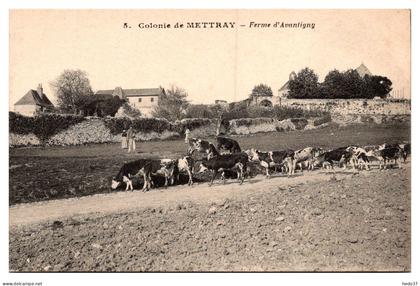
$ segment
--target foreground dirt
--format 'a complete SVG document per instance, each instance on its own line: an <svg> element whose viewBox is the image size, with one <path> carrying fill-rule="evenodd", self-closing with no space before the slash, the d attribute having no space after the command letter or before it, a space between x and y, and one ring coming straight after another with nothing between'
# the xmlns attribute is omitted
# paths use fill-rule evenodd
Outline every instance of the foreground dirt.
<svg viewBox="0 0 420 286"><path fill-rule="evenodd" d="M18 205L10 208L10 271L410 271L410 168L408 164L402 169L364 171L356 174L346 173L331 174L319 171L292 178L274 178L266 180L259 176L239 187L236 182L210 188L205 183L191 188L181 186L148 193L122 193L99 195L83 198Z"/></svg>

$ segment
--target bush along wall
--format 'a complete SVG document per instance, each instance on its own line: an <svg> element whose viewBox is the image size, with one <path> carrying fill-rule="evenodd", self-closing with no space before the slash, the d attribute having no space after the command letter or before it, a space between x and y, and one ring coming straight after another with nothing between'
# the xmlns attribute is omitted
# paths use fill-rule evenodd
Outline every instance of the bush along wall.
<svg viewBox="0 0 420 286"><path fill-rule="evenodd" d="M75 125L85 120L82 116L67 115L49 114L38 115L34 117L29 117L23 116L9 111L9 132L13 134L25 135L32 134L36 136L39 140L41 144L47 141L51 137L59 132L67 129L71 126Z"/></svg>
<svg viewBox="0 0 420 286"><path fill-rule="evenodd" d="M76 145L92 143L99 143L120 142L122 131L128 129L130 125L134 130L136 139L141 141L160 140L184 136L186 128L190 130L193 136L201 137L214 136L216 129L216 125L215 120L198 118L192 119L185 119L172 123L165 119L157 118L112 118L82 117L78 116L51 114L46 114L35 117L27 117L11 112L9 113L9 143L10 147L21 146L56 145L62 146L69 145Z"/></svg>
<svg viewBox="0 0 420 286"><path fill-rule="evenodd" d="M190 129L192 137L214 137L217 129L217 120L202 118L190 118L172 122L165 119L155 118L138 118L132 119L123 117L119 118L105 118L73 116L69 115L64 116L55 114L43 115L32 118L19 115L11 112L9 126L9 143L10 147L27 146L57 146L78 145L94 143L103 143L120 142L122 131L132 126L135 132L136 140L142 141L157 140L184 137L186 129ZM273 118L259 117L261 118L243 118L222 122L224 134L242 135L266 132L286 131L315 128L314 120L309 120L302 118L293 118L280 121ZM330 117L319 119L318 124L327 122Z"/></svg>
<svg viewBox="0 0 420 286"><path fill-rule="evenodd" d="M106 118L88 117L84 118L79 116L50 114L41 115L32 118L19 115L12 112L9 115L9 143L10 147L21 146L55 145L53 146L77 145L93 143L101 143L120 142L122 131L132 125L136 135L136 140L142 141L157 140L162 140L179 137L184 137L187 128L191 131L192 137L212 137L216 134L217 120L201 118L190 118L172 122L165 119L153 118ZM350 116L333 114L333 116L328 115L312 118L290 118L283 120L263 117L257 118L243 118L222 121L223 132L228 135L242 135L266 132L287 131L307 129L323 128L333 121L340 125L372 123L380 124L397 122L410 122L410 116L404 115L389 116L385 115L357 115Z"/></svg>

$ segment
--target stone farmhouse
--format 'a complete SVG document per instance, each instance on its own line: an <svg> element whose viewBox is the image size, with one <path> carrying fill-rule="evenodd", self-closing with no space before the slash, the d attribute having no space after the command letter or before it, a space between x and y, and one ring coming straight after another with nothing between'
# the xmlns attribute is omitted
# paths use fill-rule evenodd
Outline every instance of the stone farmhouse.
<svg viewBox="0 0 420 286"><path fill-rule="evenodd" d="M31 117L39 113L52 111L54 108L54 106L43 91L42 85L40 83L36 90L31 89L21 98L14 104L14 112L18 113L22 115Z"/></svg>
<svg viewBox="0 0 420 286"><path fill-rule="evenodd" d="M143 116L147 117L151 117L154 109L158 104L160 96L165 94L165 90L161 87L157 88L129 89L124 89L120 87L116 87L112 90L98 90L94 95L105 96L117 96L125 100L132 106L140 111Z"/></svg>

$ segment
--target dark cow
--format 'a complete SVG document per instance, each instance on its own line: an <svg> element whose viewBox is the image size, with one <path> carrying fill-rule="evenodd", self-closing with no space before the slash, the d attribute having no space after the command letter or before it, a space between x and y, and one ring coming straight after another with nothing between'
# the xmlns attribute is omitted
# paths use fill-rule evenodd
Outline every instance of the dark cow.
<svg viewBox="0 0 420 286"><path fill-rule="evenodd" d="M295 171L295 164L294 159L295 153L293 150L287 149L289 150L275 151L269 152L270 155L273 162L275 166L284 166L288 176L292 175Z"/></svg>
<svg viewBox="0 0 420 286"><path fill-rule="evenodd" d="M397 164L398 168L401 168L401 160L403 157L403 150L399 147L391 147L387 148L381 149L373 152L374 156L374 157L378 158L379 162L380 162L379 167L379 169L386 169L387 167L387 163L391 160L395 160L396 164Z"/></svg>
<svg viewBox="0 0 420 286"><path fill-rule="evenodd" d="M408 159L407 158L411 153L411 144L409 143L401 143L403 144L399 144L400 149L402 150L402 154L404 162Z"/></svg>
<svg viewBox="0 0 420 286"><path fill-rule="evenodd" d="M150 189L152 183L151 176L153 174L163 175L165 178L165 188L168 184L168 179L173 185L173 175L176 165L174 160L168 159L140 159L135 161L124 164L121 168L118 174L112 180L111 188L116 189L122 182L126 182L126 190L130 189L133 191L134 189L132 183L132 177L137 176L143 176L143 180L144 184L142 190L144 192Z"/></svg>
<svg viewBox="0 0 420 286"><path fill-rule="evenodd" d="M211 186L215 178L219 172L223 172L221 178L225 184L224 171L231 170L237 170L237 177L241 185L244 180L244 172L246 172L248 163L248 155L242 152L242 153L229 154L225 154L216 156L209 159L205 159L201 161L199 172L202 172L207 169L212 171L213 175L211 181L209 185Z"/></svg>
<svg viewBox="0 0 420 286"><path fill-rule="evenodd" d="M225 137L221 136L217 136L217 142L216 149L220 151L218 152L221 152L221 150L225 150L229 152L230 153L237 153L241 152L241 149L238 142L232 139Z"/></svg>
<svg viewBox="0 0 420 286"><path fill-rule="evenodd" d="M324 163L328 164L330 166L334 169L333 165L336 163L340 165L343 164L344 168L345 168L347 163L350 162L350 161L353 156L352 152L346 151L347 147L343 147L330 151L326 152L314 158L314 166L325 165Z"/></svg>

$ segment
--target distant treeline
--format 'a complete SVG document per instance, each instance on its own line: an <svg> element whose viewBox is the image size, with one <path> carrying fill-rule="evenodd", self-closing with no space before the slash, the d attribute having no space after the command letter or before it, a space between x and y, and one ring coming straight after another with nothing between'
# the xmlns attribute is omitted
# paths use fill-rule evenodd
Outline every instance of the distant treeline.
<svg viewBox="0 0 420 286"><path fill-rule="evenodd" d="M316 98L321 99L354 99L358 98L371 99L375 97L386 98L392 89L392 82L386 76L372 75L367 74L362 78L356 70L352 69L342 72L335 70L330 71L325 78L324 82L320 83L318 80L318 76L313 70L306 67L300 71L298 73L296 77L290 79L289 84L289 91L287 95L289 98L304 99L312 99Z"/></svg>

